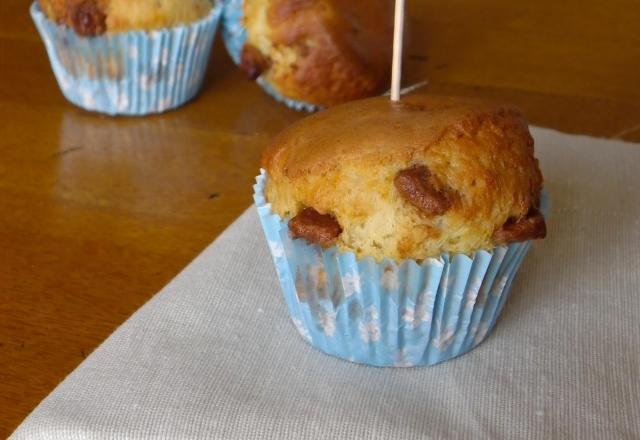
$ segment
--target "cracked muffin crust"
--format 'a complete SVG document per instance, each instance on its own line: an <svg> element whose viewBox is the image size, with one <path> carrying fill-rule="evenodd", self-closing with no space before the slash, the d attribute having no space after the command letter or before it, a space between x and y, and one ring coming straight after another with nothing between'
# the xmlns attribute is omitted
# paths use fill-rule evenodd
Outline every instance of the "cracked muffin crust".
<svg viewBox="0 0 640 440"><path fill-rule="evenodd" d="M539 197L543 181L526 121L518 110L510 106L484 100L415 94L403 98L400 103L391 103L387 97L370 98L341 105L303 119L281 132L265 150L262 163L268 174L265 195L274 212L291 221L293 237L301 237L326 247L335 244L360 256L421 259L437 256L444 252L469 253L501 244L545 237L546 231L544 219L538 211Z"/></svg>

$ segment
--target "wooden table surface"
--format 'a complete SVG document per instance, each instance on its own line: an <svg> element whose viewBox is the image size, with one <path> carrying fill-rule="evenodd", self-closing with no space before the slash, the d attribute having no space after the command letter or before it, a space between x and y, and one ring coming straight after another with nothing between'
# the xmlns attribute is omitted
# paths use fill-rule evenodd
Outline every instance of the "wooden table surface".
<svg viewBox="0 0 640 440"><path fill-rule="evenodd" d="M272 101L233 67L218 38L204 88L196 100L176 111L144 118L112 118L86 112L66 102L57 88L42 44L28 14L29 0L0 0L0 438L4 438L69 373L126 318L172 278L251 203L251 183L258 169L259 150L276 131L303 116ZM520 2L509 0L408 1L410 40L405 67L405 83L429 78L428 90L504 98L521 106L532 123L569 132L640 141L640 3L636 0L583 0Z"/></svg>

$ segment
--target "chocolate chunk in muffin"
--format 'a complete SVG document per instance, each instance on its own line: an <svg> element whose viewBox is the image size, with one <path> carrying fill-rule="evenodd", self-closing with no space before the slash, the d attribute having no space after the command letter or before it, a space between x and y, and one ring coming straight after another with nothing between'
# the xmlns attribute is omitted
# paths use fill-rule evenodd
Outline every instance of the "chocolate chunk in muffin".
<svg viewBox="0 0 640 440"><path fill-rule="evenodd" d="M429 171L427 167L423 165L417 165L412 167L399 171L394 180L394 185L406 200L418 208L427 215L443 215L450 207L452 202L450 194L445 190L436 187L433 182Z"/></svg>
<svg viewBox="0 0 640 440"><path fill-rule="evenodd" d="M507 243L537 239L541 239L546 237L546 226L544 218L540 212L536 208L531 208L525 216L519 219L510 219L500 228L493 233L493 239L498 243Z"/></svg>
<svg viewBox="0 0 640 440"><path fill-rule="evenodd" d="M321 214L311 207L306 207L300 213L291 219L289 223L289 228L293 238L303 238L312 243L327 247L332 246L342 231L341 226L333 216L329 214Z"/></svg>

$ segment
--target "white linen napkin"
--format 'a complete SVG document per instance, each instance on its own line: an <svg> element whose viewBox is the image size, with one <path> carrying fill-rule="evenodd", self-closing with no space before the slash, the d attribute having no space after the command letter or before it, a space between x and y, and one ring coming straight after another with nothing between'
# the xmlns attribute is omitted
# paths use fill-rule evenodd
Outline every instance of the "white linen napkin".
<svg viewBox="0 0 640 440"><path fill-rule="evenodd" d="M532 129L552 205L548 239L536 243L516 279L509 300L492 336L475 350L455 360L431 368L385 369L361 366L328 357L306 344L290 322L256 213L252 207L168 285L118 329L77 368L34 411L12 435L12 439L240 439L364 438L368 439L479 438L618 438L640 438L640 157L640 145L561 134L547 129Z"/></svg>

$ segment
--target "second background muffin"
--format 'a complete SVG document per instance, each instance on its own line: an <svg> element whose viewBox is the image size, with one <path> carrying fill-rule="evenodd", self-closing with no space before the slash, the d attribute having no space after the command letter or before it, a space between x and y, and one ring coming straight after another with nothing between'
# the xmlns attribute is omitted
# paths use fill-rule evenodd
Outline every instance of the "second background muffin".
<svg viewBox="0 0 640 440"><path fill-rule="evenodd" d="M386 89L390 71L392 40L393 0L316 1L300 2L289 0L227 0L223 17L223 35L229 52L232 58L250 78L256 80L270 95L294 109L311 111L351 100L378 94Z"/></svg>

